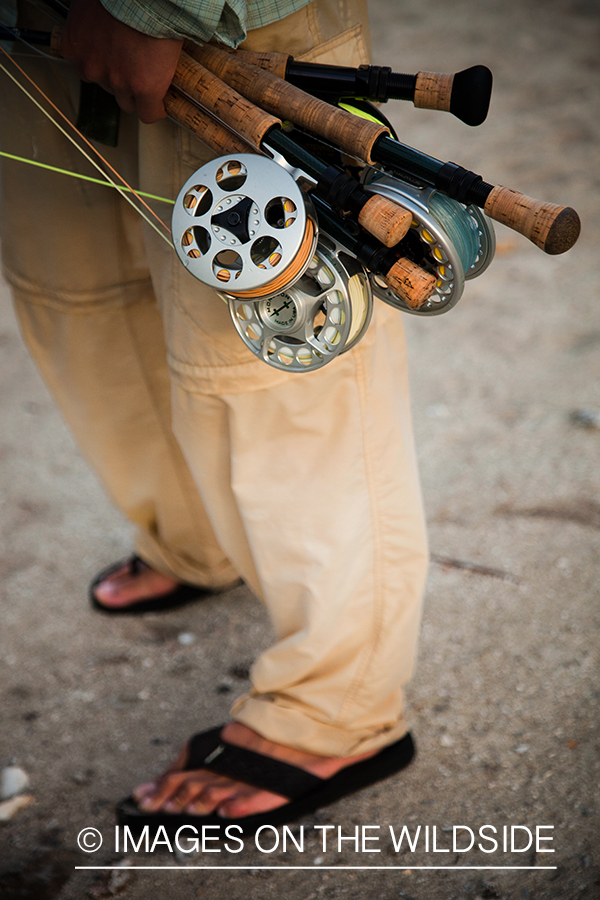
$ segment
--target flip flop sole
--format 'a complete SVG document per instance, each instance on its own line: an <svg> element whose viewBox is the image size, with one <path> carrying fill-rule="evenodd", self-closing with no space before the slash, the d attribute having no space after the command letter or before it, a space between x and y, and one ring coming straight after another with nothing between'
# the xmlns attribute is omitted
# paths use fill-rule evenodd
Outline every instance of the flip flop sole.
<svg viewBox="0 0 600 900"><path fill-rule="evenodd" d="M347 767L301 797L271 811L241 818L224 818L213 814L202 816L185 813L148 813L139 809L133 797L128 797L117 806L117 821L120 826L128 826L133 838L140 836L144 828L148 825L150 840L161 825L170 839L174 839L177 831L183 826L192 826L198 829L210 825L228 826L233 825L242 827L244 834L252 835L263 825L277 826L291 822L320 808L389 777L404 769L414 758L417 749L409 732L402 739L383 749L376 755Z"/></svg>

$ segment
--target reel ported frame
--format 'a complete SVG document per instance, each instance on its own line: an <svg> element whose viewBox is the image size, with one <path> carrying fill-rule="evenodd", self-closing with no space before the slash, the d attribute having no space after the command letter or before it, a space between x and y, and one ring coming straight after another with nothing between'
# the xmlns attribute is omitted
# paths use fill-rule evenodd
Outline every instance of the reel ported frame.
<svg viewBox="0 0 600 900"><path fill-rule="evenodd" d="M272 296L291 286L304 272L313 256L318 234L317 223L309 202L289 173L270 159L252 154L238 154L216 158L198 169L185 183L175 202L172 218L172 233L176 251L181 261L196 278L215 290L226 291L228 296L254 299Z"/></svg>
<svg viewBox="0 0 600 900"><path fill-rule="evenodd" d="M397 202L413 214L412 227L402 243L411 259L436 277L436 288L430 298L418 308L411 307L376 275L370 274L373 291L377 297L396 308L417 315L434 315L443 313L454 307L462 295L465 281L480 275L491 263L495 250L495 236L492 224L486 215L475 205L466 206L427 186L415 186L399 178L367 166L361 177L371 190Z"/></svg>
<svg viewBox="0 0 600 900"><path fill-rule="evenodd" d="M253 353L269 365L279 369L298 372L318 369L352 347L362 338L369 324L372 312L372 292L367 274L359 262L332 239L322 234L303 276L291 287L276 296L253 302L229 297L229 310L238 334Z"/></svg>

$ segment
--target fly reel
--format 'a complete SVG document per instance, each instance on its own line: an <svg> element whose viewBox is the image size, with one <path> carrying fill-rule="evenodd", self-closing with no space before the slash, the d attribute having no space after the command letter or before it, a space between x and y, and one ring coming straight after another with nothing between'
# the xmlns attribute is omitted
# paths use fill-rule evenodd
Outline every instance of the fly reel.
<svg viewBox="0 0 600 900"><path fill-rule="evenodd" d="M230 296L254 299L272 296L285 290L301 276L312 259L317 241L317 223L308 201L288 172L271 160L254 154L237 154L218 158L202 166L185 183L176 199L172 219L172 231L176 252L186 268L203 283Z"/></svg>
<svg viewBox="0 0 600 900"><path fill-rule="evenodd" d="M491 263L495 250L495 236L491 222L476 205L466 206L429 187L411 185L401 179L368 167L362 177L371 190L397 202L413 214L412 225L403 241L407 256L436 277L436 288L430 298L419 308L412 308L386 285L378 276L371 274L371 283L376 296L398 309L418 315L436 315L451 309L461 297L465 281L481 274Z"/></svg>
<svg viewBox="0 0 600 900"><path fill-rule="evenodd" d="M320 368L342 353L354 346L363 336L370 321L372 310L372 292L367 274L359 262L330 238L321 233L317 246L302 277L291 287L272 297L262 299L256 302L229 297L229 309L234 325L245 344L258 357L271 366L288 371L310 371Z"/></svg>

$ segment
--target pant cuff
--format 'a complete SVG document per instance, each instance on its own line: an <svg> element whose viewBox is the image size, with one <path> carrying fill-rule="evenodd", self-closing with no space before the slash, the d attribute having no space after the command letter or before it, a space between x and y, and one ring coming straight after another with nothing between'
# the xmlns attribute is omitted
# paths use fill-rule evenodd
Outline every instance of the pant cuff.
<svg viewBox="0 0 600 900"><path fill-rule="evenodd" d="M172 553L143 531L138 531L135 543L135 551L151 568L165 575L186 583L211 590L221 590L229 587L239 580L239 576L228 560L210 569L190 559Z"/></svg>
<svg viewBox="0 0 600 900"><path fill-rule="evenodd" d="M271 700L244 695L234 703L231 710L233 719L256 731L269 740L300 750L325 756L340 757L354 756L372 750L378 750L401 739L407 732L406 722L402 713L393 724L353 729L349 726L329 725L309 717L306 713L297 709L281 705L276 698Z"/></svg>

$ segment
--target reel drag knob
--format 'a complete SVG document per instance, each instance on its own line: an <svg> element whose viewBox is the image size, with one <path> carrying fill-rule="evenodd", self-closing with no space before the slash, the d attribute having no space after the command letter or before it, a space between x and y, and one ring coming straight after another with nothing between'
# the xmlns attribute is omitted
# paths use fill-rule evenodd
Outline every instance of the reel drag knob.
<svg viewBox="0 0 600 900"><path fill-rule="evenodd" d="M308 202L289 173L272 160L253 154L238 154L215 159L201 167L185 183L175 202L172 218L173 240L178 257L191 274L213 289L227 292L228 296L255 299L272 295L292 285L303 273L310 261L317 243L317 223Z"/></svg>

